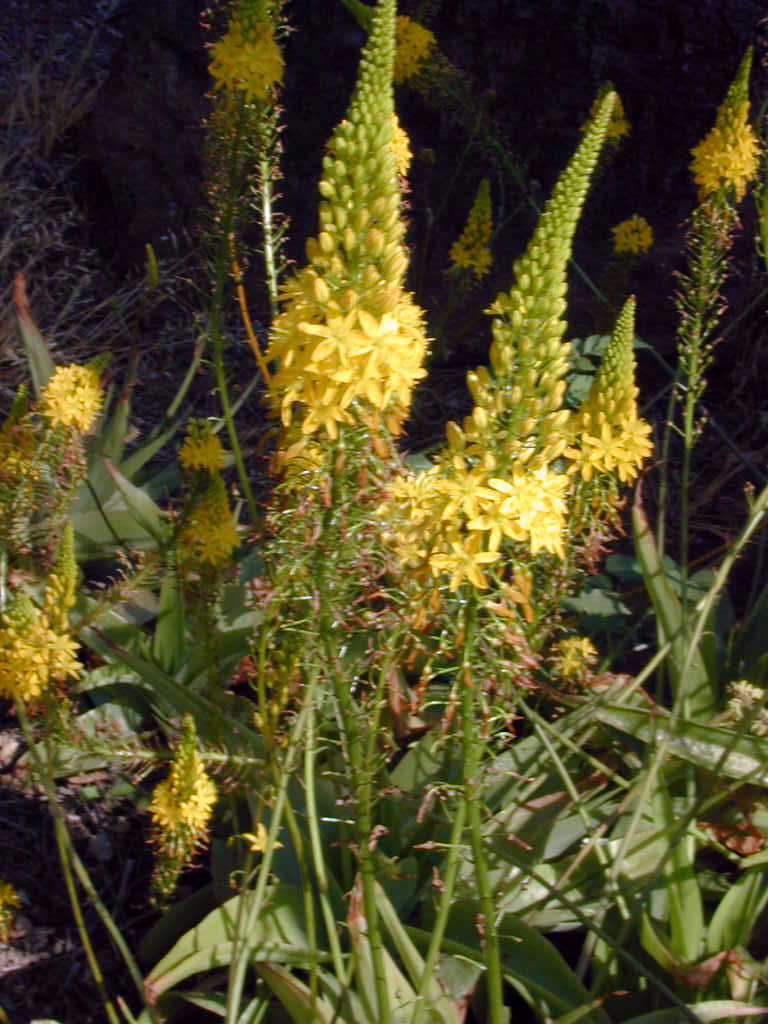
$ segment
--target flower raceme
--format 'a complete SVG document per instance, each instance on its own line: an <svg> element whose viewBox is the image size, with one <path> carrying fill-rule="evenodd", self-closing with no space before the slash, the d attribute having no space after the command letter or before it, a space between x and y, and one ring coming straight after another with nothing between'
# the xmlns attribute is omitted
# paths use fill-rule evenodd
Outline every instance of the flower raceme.
<svg viewBox="0 0 768 1024"><path fill-rule="evenodd" d="M204 471L210 474L216 473L224 467L226 459L224 450L217 436L213 432L210 424L205 421L192 421L188 426L186 439L179 453L179 461L184 469L188 471Z"/></svg>
<svg viewBox="0 0 768 1024"><path fill-rule="evenodd" d="M46 417L52 426L72 429L84 434L90 430L102 408L103 398L99 374L95 368L86 366L69 365L56 368L40 398L40 410Z"/></svg>
<svg viewBox="0 0 768 1024"><path fill-rule="evenodd" d="M692 150L693 159L691 167L701 200L724 190L733 192L738 202L743 198L749 184L757 175L760 157L760 146L756 135L749 122L749 106L748 85L752 59L751 47L744 58L725 99L718 111L715 125L701 143Z"/></svg>
<svg viewBox="0 0 768 1024"><path fill-rule="evenodd" d="M226 566L233 552L239 547L240 540L230 507L225 484L218 472L211 477L200 494L194 498L190 509L186 514L178 539L179 552L182 564L188 567L208 567L216 569Z"/></svg>
<svg viewBox="0 0 768 1024"><path fill-rule="evenodd" d="M615 473L623 483L631 482L637 475L643 463L651 453L650 426L637 415L637 400L638 390L635 384L634 333L635 299L629 299L621 312L601 366L585 402L571 417L570 425L571 443L563 453L571 462L570 473L578 473L588 483L595 475Z"/></svg>
<svg viewBox="0 0 768 1024"><path fill-rule="evenodd" d="M450 258L455 267L471 271L479 281L488 273L492 260L490 245L492 233L492 215L489 179L482 179L466 225L461 235L450 250Z"/></svg>
<svg viewBox="0 0 768 1024"><path fill-rule="evenodd" d="M565 558L564 534L568 477L543 467L533 471L520 467L514 470L510 479L501 479L486 471L470 468L458 456L418 475L399 477L393 484L390 498L378 511L388 523L388 537L402 565L436 578L443 574L450 576L450 590L457 590L465 578L479 590L489 587L484 568L499 561L504 541L517 541L535 555L542 551Z"/></svg>
<svg viewBox="0 0 768 1024"><path fill-rule="evenodd" d="M226 33L211 49L212 60L209 69L217 89L224 89L233 94L242 93L247 101L265 100L271 87L282 82L284 66L283 57L274 35L274 26L266 16L261 21L247 11L248 4L244 2L231 18Z"/></svg>
<svg viewBox="0 0 768 1024"><path fill-rule="evenodd" d="M348 114L333 134L323 164L318 235L307 241L308 266L287 282L282 292L283 310L274 323L267 358L277 365L270 382L270 401L288 433L297 420L302 436L335 439L343 427L366 422L374 411L392 433L398 433L410 407L413 385L425 375L423 364L427 351L422 312L402 286L407 265L393 133L392 69L394 54L394 0L383 0L376 12L360 66L360 74ZM302 446L291 445L297 456Z"/></svg>
<svg viewBox="0 0 768 1024"><path fill-rule="evenodd" d="M191 716L185 716L181 736L167 777L156 786L149 807L153 827L151 833L158 852L152 886L160 901L170 899L180 872L189 864L195 853L207 840L208 829L217 798L217 787L208 775L198 749L195 724Z"/></svg>
<svg viewBox="0 0 768 1024"><path fill-rule="evenodd" d="M0 697L20 700L27 703L37 700L54 684L60 684L79 677L83 669L77 658L78 644L70 634L69 613L75 602L75 590L78 572L75 560L72 527L68 524L60 541L54 570L47 579L42 607L35 605L27 594L15 594L0 617Z"/></svg>

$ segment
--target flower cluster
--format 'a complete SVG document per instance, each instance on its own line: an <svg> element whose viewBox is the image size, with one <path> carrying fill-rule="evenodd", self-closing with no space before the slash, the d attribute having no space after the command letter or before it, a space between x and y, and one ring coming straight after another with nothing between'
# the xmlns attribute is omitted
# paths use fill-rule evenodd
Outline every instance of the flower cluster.
<svg viewBox="0 0 768 1024"><path fill-rule="evenodd" d="M500 560L502 543L507 539L522 544L534 555L542 551L564 557L563 532L567 510L565 498L569 478L544 467L531 471L517 466L506 480L494 475L492 470L471 466L465 458L455 455L422 474L400 477L393 483L389 500L380 507L380 513L390 524L388 536L403 567L429 572L435 578L444 574L450 577L450 589L456 591L465 579L481 590L488 586L484 568Z"/></svg>
<svg viewBox="0 0 768 1024"><path fill-rule="evenodd" d="M489 179L483 179L480 185L465 227L461 235L450 250L450 259L456 267L472 271L478 280L485 276L489 271L492 259L490 244L492 233L492 215Z"/></svg>
<svg viewBox="0 0 768 1024"><path fill-rule="evenodd" d="M265 99L271 87L282 82L284 66L283 57L274 35L274 27L270 20L253 20L244 9L231 18L225 35L211 48L212 58L209 70L214 80L216 89L225 89L232 93L242 92L248 101Z"/></svg>
<svg viewBox="0 0 768 1024"><path fill-rule="evenodd" d="M209 825L217 799L217 788L207 774L197 746L197 734L192 716L186 716L168 777L156 786L149 807L153 825L152 836L159 851L152 887L161 900L170 898L181 870L189 863L197 850L206 843Z"/></svg>
<svg viewBox="0 0 768 1024"><path fill-rule="evenodd" d="M17 912L22 904L21 899L14 887L5 881L0 881L0 943L4 944L9 941Z"/></svg>
<svg viewBox="0 0 768 1024"><path fill-rule="evenodd" d="M556 674L567 682L578 682L588 676L598 657L598 653L592 642L587 637L571 636L558 641L554 648L554 655L552 659L552 666Z"/></svg>
<svg viewBox="0 0 768 1024"><path fill-rule="evenodd" d="M418 73L431 51L436 45L436 39L432 32L417 22L404 15L397 18L396 27L396 54L394 68L394 81L399 84L404 82Z"/></svg>
<svg viewBox="0 0 768 1024"><path fill-rule="evenodd" d="M194 496L190 507L185 514L183 524L178 537L180 559L183 565L194 567L207 566L216 569L225 566L241 541L230 508L225 483L217 472L206 483L199 493Z"/></svg>
<svg viewBox="0 0 768 1024"><path fill-rule="evenodd" d="M748 120L749 114L748 84L753 52L749 49L723 103L718 111L715 125L701 143L693 149L691 169L702 200L722 190L732 190L737 201L742 199L749 184L757 175L760 157L760 146L756 135Z"/></svg>
<svg viewBox="0 0 768 1024"><path fill-rule="evenodd" d="M309 264L284 286L282 296L284 309L274 323L267 358L277 364L270 382L270 402L288 434L297 421L304 439L315 435L335 440L341 427L366 422L373 412L396 434L410 407L413 385L425 375L423 364L427 349L422 312L403 288L407 259L403 244L404 227L400 213L400 195L393 143L392 65L394 54L394 4L386 3L378 7L361 64L360 75L347 118L337 127L328 146L320 185L319 234L306 242ZM301 445L291 445L294 456L300 453Z"/></svg>
<svg viewBox="0 0 768 1024"><path fill-rule="evenodd" d="M0 618L0 697L28 702L36 700L53 684L77 678L83 669L76 656L79 645L70 634L69 612L75 603L77 574L72 527L68 525L60 540L54 570L47 579L42 607L37 607L27 595L20 593L14 595Z"/></svg>
<svg viewBox="0 0 768 1024"><path fill-rule="evenodd" d="M653 245L653 231L647 220L638 214L618 224L611 229L614 236L614 251L617 255L628 254L641 254L650 250Z"/></svg>
<svg viewBox="0 0 768 1024"><path fill-rule="evenodd" d="M0 618L0 697L20 700L27 703L40 697L53 682L57 683L78 677L82 668L76 656L78 645L67 632L54 626L54 619L59 612L54 602L57 588L49 588L50 595L43 610L36 607L26 595L16 595Z"/></svg>
<svg viewBox="0 0 768 1024"><path fill-rule="evenodd" d="M191 421L187 428L187 436L179 454L179 460L184 469L188 471L204 471L210 474L218 472L225 465L225 452L218 438L207 421Z"/></svg>
<svg viewBox="0 0 768 1024"><path fill-rule="evenodd" d="M589 482L595 474L617 474L621 482L631 482L637 475L643 463L651 453L650 426L637 415L637 389L635 384L634 333L634 299L629 299L620 313L612 338L586 400L572 416L570 422L571 444L565 450L566 457L572 461L571 472L580 474L583 480Z"/></svg>
<svg viewBox="0 0 768 1024"><path fill-rule="evenodd" d="M406 475L394 481L387 499L379 509L399 562L422 578L448 576L450 589L456 591L466 581L481 591L489 587L488 568L502 561L502 547L518 568L532 557L547 555L565 559L571 477L563 470L561 461L569 442L569 413L563 406L569 349L562 341L565 279L574 230L611 114L613 95L603 99L579 149L554 190L526 253L515 265L516 284L509 293L500 295L489 312L495 317L491 353L492 371L482 368L468 375L468 385L476 406L461 426L452 422L447 429L447 446L432 469L417 475ZM634 388L631 363L626 387Z"/></svg>
<svg viewBox="0 0 768 1024"><path fill-rule="evenodd" d="M102 408L103 398L99 373L95 368L87 366L69 365L56 368L43 392L40 401L40 408L53 427L62 427L76 430L83 434L87 433L93 425Z"/></svg>

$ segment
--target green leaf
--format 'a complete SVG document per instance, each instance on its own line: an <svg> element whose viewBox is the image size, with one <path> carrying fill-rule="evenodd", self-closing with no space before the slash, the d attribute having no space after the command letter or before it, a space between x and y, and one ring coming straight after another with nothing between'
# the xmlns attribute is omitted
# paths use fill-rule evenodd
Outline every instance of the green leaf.
<svg viewBox="0 0 768 1024"><path fill-rule="evenodd" d="M313 1001L311 992L308 986L283 967L273 963L259 963L255 965L258 973L265 981L290 1017L297 1024L353 1024L348 1019L338 1016L335 1010L324 998L320 997ZM355 1024L369 1024L370 1018L354 1018Z"/></svg>
<svg viewBox="0 0 768 1024"><path fill-rule="evenodd" d="M249 893L242 897L236 896L209 914L197 925L184 935L153 969L147 978L147 988L157 997L193 974L228 965L236 944L235 939L238 905L241 898L246 900L246 911L255 894ZM298 888L279 884L272 888L260 914L249 934L240 940L247 942L252 962L271 961L277 963L306 965L316 958L327 959L327 954L314 952L309 946L304 925L303 895Z"/></svg>
<svg viewBox="0 0 768 1024"><path fill-rule="evenodd" d="M528 926L515 916L507 914L498 925L504 975L518 989L544 1003L550 1016L569 1012L590 1003L589 993L552 944L537 930ZM446 953L467 959L481 966L485 962L479 945L466 944L469 936L476 940L475 913L476 907L465 904L452 914L449 926L452 935L462 935L462 942L447 937L442 947ZM431 933L408 926L407 931L418 948L427 949ZM585 1019L589 1024L612 1024L605 1012L597 1006Z"/></svg>
<svg viewBox="0 0 768 1024"><path fill-rule="evenodd" d="M397 913L381 886L376 883L376 902L381 920L395 946L414 988L418 988L424 971L424 961L400 920ZM438 1015L442 1024L461 1024L457 1006L453 1006L435 979L431 977L424 992L430 1011Z"/></svg>
<svg viewBox="0 0 768 1024"><path fill-rule="evenodd" d="M639 487L632 514L636 549L646 586L653 604L662 638L671 645L670 667L674 693L676 700L682 689L683 706L693 718L700 720L707 717L715 706L717 698L716 688L709 676L700 650L689 651L690 644L687 637L688 627L680 601L670 585L641 501L641 493Z"/></svg>
<svg viewBox="0 0 768 1024"><path fill-rule="evenodd" d="M681 832L677 825L677 815L668 789L664 768L661 764L658 773L658 782L652 801L655 821L659 829L659 834L669 845L669 854L663 867L668 904L671 950L681 962L693 963L703 954L704 924L703 901L695 867L696 842L688 829Z"/></svg>
<svg viewBox="0 0 768 1024"><path fill-rule="evenodd" d="M768 900L768 874L763 870L753 868L744 872L723 896L712 918L708 932L708 947L712 953L749 945L756 922Z"/></svg>
<svg viewBox="0 0 768 1024"><path fill-rule="evenodd" d="M166 575L161 586L159 607L153 638L153 656L164 671L173 676L178 670L184 659L186 644L186 617L184 597L177 572L172 568Z"/></svg>
<svg viewBox="0 0 768 1024"><path fill-rule="evenodd" d="M644 742L659 743L663 740L669 753L705 769L721 773L731 778L768 788L768 741L749 735L741 735L726 727L710 726L671 716L666 710L656 707L652 711L609 704L598 704L593 712L595 718Z"/></svg>
<svg viewBox="0 0 768 1024"><path fill-rule="evenodd" d="M724 1020L733 1017L744 1017L766 1015L768 1010L744 1002L729 1000L714 1000L687 1005L690 1016L685 1015L680 1009L670 1009L652 1012L631 1018L624 1024L689 1024L692 1019L699 1021L703 1024Z"/></svg>
<svg viewBox="0 0 768 1024"><path fill-rule="evenodd" d="M26 283L23 273L16 276L15 301L17 321L23 342L32 380L34 395L39 399L55 370L54 363L44 339L32 317L26 293Z"/></svg>
<svg viewBox="0 0 768 1024"><path fill-rule="evenodd" d="M131 483L109 460L104 459L106 466L129 511L134 515L139 525L151 535L158 544L165 544L170 538L169 528L159 507L145 491Z"/></svg>

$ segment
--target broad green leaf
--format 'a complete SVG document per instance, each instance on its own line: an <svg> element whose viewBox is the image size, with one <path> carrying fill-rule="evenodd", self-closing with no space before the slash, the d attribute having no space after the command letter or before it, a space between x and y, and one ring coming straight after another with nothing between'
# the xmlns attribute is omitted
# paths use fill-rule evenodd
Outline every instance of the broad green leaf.
<svg viewBox="0 0 768 1024"><path fill-rule="evenodd" d="M688 830L681 832L676 825L677 817L668 788L663 764L659 769L657 786L652 801L652 805L660 836L666 840L670 849L664 865L664 875L668 900L669 924L671 936L671 949L680 961L692 963L703 954L704 918L702 895L697 879L695 861L696 843Z"/></svg>
<svg viewBox="0 0 768 1024"><path fill-rule="evenodd" d="M245 748L252 752L260 752L263 748L263 737L249 726L247 720L242 721L214 706L212 702L192 692L153 663L115 643L102 631L89 627L82 631L81 637L93 650L112 662L118 661L135 671L142 681L153 690L160 702L178 714L189 713L194 715L200 737L208 742L225 743L231 752ZM229 701L226 706L231 709L239 707L234 701Z"/></svg>
<svg viewBox="0 0 768 1024"><path fill-rule="evenodd" d="M545 1004L550 1015L563 1014L582 1007L590 1002L590 995L553 945L537 930L528 926L513 915L506 915L499 924L499 935L505 976L516 987L523 988ZM467 959L479 965L484 962L474 921L474 909L468 905L459 913L453 914L449 926L452 938L446 938L443 947L446 953ZM407 931L418 948L427 949L431 933L408 926ZM585 1019L589 1024L612 1024L605 1012L598 1007L591 1011ZM455 936L462 936L461 941L456 940Z"/></svg>
<svg viewBox="0 0 768 1024"><path fill-rule="evenodd" d="M126 478L133 481L135 476L171 439L179 430L184 421L178 421L166 430L131 452L119 465L120 470Z"/></svg>
<svg viewBox="0 0 768 1024"><path fill-rule="evenodd" d="M119 465L125 446L125 440L129 425L130 403L126 390L117 401L110 417L99 433L97 448L97 455L89 469L88 479L90 486L102 504L114 491L115 485L105 463L107 459L115 465ZM84 510L93 502L93 495L88 488L81 488L78 506Z"/></svg>
<svg viewBox="0 0 768 1024"><path fill-rule="evenodd" d="M144 550L155 546L155 538L137 522L135 515L128 510L119 494L108 500L101 510L92 508L88 511L75 511L72 517L76 544L76 556L79 563L112 560L118 548L124 547Z"/></svg>
<svg viewBox="0 0 768 1024"><path fill-rule="evenodd" d="M158 614L153 635L153 654L160 667L166 672L173 675L178 671L184 659L186 644L186 617L184 596L177 573L172 567L164 579L161 587Z"/></svg>
<svg viewBox="0 0 768 1024"><path fill-rule="evenodd" d="M663 640L671 644L670 665L674 692L676 699L683 686L684 707L693 718L700 720L713 710L717 699L716 687L708 675L702 654L699 650L689 652L687 621L679 599L669 584L653 533L650 528L638 491L632 514L636 550L648 592L652 601Z"/></svg>
<svg viewBox="0 0 768 1024"><path fill-rule="evenodd" d="M758 868L753 868L744 872L723 896L712 918L708 932L708 949L712 953L749 945L756 922L768 900L768 873Z"/></svg>
<svg viewBox="0 0 768 1024"><path fill-rule="evenodd" d="M184 935L153 969L147 979L147 985L157 995L167 991L179 982L195 973L228 964L233 951L239 902L242 897L249 904L255 894L251 893L243 897L236 896L209 914L197 925ZM266 961L306 965L316 956L320 959L327 958L327 954L318 954L309 947L304 925L303 898L299 889L279 884L272 888L260 914L247 938L250 958L254 961Z"/></svg>
<svg viewBox="0 0 768 1024"><path fill-rule="evenodd" d="M680 1009L670 1009L652 1012L631 1018L624 1024L688 1024L692 1021L699 1021L703 1024L724 1020L735 1017L746 1017L768 1015L768 1010L744 1002L729 1000L713 1000L687 1005L690 1015L685 1015Z"/></svg>
<svg viewBox="0 0 768 1024"><path fill-rule="evenodd" d="M424 961L400 920L398 915L381 886L376 884L376 901L381 920L395 946L412 984L417 990L424 971ZM451 1003L434 978L429 978L425 994L430 1011L438 1015L442 1024L460 1024L460 1018L456 1007Z"/></svg>
<svg viewBox="0 0 768 1024"><path fill-rule="evenodd" d="M170 532L161 510L149 495L141 488L133 485L108 459L104 459L106 466L129 511L132 512L140 526L150 534L158 544L166 543L170 537Z"/></svg>
<svg viewBox="0 0 768 1024"><path fill-rule="evenodd" d="M594 717L600 721L645 742L665 743L670 754L703 768L760 786L768 787L768 741L749 735L738 735L726 727L702 725L688 720L673 717L663 709L654 707L653 711L610 704L595 706Z"/></svg>
<svg viewBox="0 0 768 1024"><path fill-rule="evenodd" d="M337 1015L335 1010L324 998L320 997L313 1001L310 988L282 966L272 963L260 963L255 965L258 973L267 984L295 1024L353 1024L349 1019ZM354 1024L368 1024L371 1018L354 1018Z"/></svg>

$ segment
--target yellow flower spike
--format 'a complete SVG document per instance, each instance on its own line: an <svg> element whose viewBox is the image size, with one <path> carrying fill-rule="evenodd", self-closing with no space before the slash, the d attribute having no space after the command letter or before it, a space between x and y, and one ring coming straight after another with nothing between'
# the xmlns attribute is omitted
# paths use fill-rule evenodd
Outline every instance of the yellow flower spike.
<svg viewBox="0 0 768 1024"><path fill-rule="evenodd" d="M98 371L92 367L73 365L57 367L42 394L40 400L40 410L54 427L62 427L75 430L83 434L88 433L102 409L103 395Z"/></svg>
<svg viewBox="0 0 768 1024"><path fill-rule="evenodd" d="M191 509L186 516L178 537L179 554L182 564L188 567L207 565L217 570L228 563L241 541L233 519L224 482L218 474L210 480L204 492L196 498Z"/></svg>
<svg viewBox="0 0 768 1024"><path fill-rule="evenodd" d="M213 432L211 424L206 421L191 421L187 428L187 436L179 454L179 461L186 471L197 471L201 470L211 474L215 473L222 469L226 460L225 452L217 436Z"/></svg>
<svg viewBox="0 0 768 1024"><path fill-rule="evenodd" d="M492 215L489 179L483 179L480 185L464 230L450 250L450 258L455 267L471 271L479 281L489 272L492 260L490 245L492 234Z"/></svg>
<svg viewBox="0 0 768 1024"><path fill-rule="evenodd" d="M149 806L149 810L160 846L172 842L176 832L183 830L192 834L196 843L202 841L207 830L217 798L217 788L208 776L197 748L197 738L193 720L188 715L184 721L182 735L167 777L156 786Z"/></svg>
<svg viewBox="0 0 768 1024"><path fill-rule="evenodd" d="M49 615L34 606L28 597L20 595L14 598L0 618L0 697L13 700L17 698L27 703L37 700L52 683L61 683L78 677L83 669L76 656L78 645L63 628L54 628Z"/></svg>
<svg viewBox="0 0 768 1024"><path fill-rule="evenodd" d="M397 84L401 84L418 73L437 44L433 33L417 22L404 15L397 18L396 27L396 54L394 70L394 80Z"/></svg>
<svg viewBox="0 0 768 1024"><path fill-rule="evenodd" d="M284 307L273 326L267 358L278 366L270 382L270 401L287 429L297 422L302 435L335 440L344 427L362 423L372 408L379 411L390 433L398 434L409 411L414 384L426 375L423 365L427 351L422 312L402 288L408 261L403 244L404 229L400 209L392 83L395 13L394 0L379 0L361 61L358 80L347 117L336 127L323 162L319 234L306 244L311 267L303 270L283 288Z"/></svg>
<svg viewBox="0 0 768 1024"><path fill-rule="evenodd" d="M225 35L211 49L212 60L209 69L216 89L225 89L233 93L242 92L247 101L264 100L268 95L270 88L282 82L284 66L283 57L274 35L274 27L270 20L254 20L248 17L244 9L232 16Z"/></svg>
<svg viewBox="0 0 768 1024"><path fill-rule="evenodd" d="M506 444L512 447L508 455L545 449L561 439L560 417L563 391L559 386L567 371L569 343L563 340L566 325L563 316L568 263L576 227L592 175L601 149L616 97L613 92L601 99L580 144L549 198L525 254L514 264L515 284L509 292L500 294L488 312L493 316L490 358L494 378L486 387L501 410L498 415L498 430L506 435Z"/></svg>
<svg viewBox="0 0 768 1024"><path fill-rule="evenodd" d="M617 255L626 254L641 254L647 252L653 245L653 232L649 222L639 215L634 216L618 224L611 229L614 236L614 251Z"/></svg>
<svg viewBox="0 0 768 1024"><path fill-rule="evenodd" d="M718 110L715 126L700 144L693 149L691 169L702 200L722 190L733 191L737 202L743 198L749 184L757 176L760 159L760 146L756 135L749 122L749 81L752 59L752 49L748 48L736 76L723 103Z"/></svg>
<svg viewBox="0 0 768 1024"><path fill-rule="evenodd" d="M572 464L568 472L580 474L584 482L590 482L596 474L616 474L622 482L629 483L636 477L643 463L652 451L650 426L637 416L636 399L634 343L635 298L630 298L620 313L610 342L587 399L573 416L571 431L573 441L563 452Z"/></svg>

